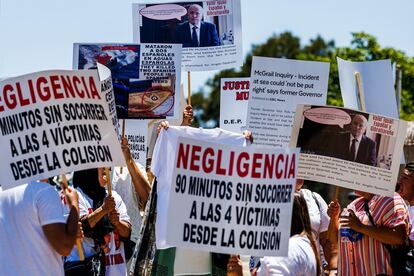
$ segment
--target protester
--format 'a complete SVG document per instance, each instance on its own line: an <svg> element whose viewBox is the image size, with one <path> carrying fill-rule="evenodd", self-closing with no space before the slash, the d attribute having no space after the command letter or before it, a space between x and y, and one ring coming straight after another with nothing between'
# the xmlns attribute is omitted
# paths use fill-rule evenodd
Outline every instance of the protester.
<svg viewBox="0 0 414 276"><path fill-rule="evenodd" d="M333 243L338 243L340 226L345 229L344 233L339 244L339 253L338 274L343 276L350 275L393 275L391 263L390 255L384 244L400 246L406 241L409 223L408 212L402 198L396 193L391 197L385 197L364 192L356 191L356 195L360 196L347 206L347 211L349 215L340 217L341 208L338 201L331 202L328 207L328 213L331 218L328 232L329 238Z"/></svg>
<svg viewBox="0 0 414 276"><path fill-rule="evenodd" d="M69 208L69 215L65 220L63 205L57 192L50 184L43 182L33 182L0 192L0 246L0 275L64 275L61 255L65 256L69 254L75 243L77 235L79 214L78 195L74 189L68 188L63 191Z"/></svg>
<svg viewBox="0 0 414 276"><path fill-rule="evenodd" d="M396 190L405 201L409 204L409 208L410 220L411 224L414 222L414 163L408 163L405 167L400 176L399 179ZM411 229L409 237L413 244L414 242L414 227L411 225Z"/></svg>
<svg viewBox="0 0 414 276"><path fill-rule="evenodd" d="M77 249L74 247L71 253L66 259L65 264L65 269L66 275L97 275L105 270L105 275L113 276L126 274L126 266L124 250L122 239L129 238L131 230L130 220L128 216L126 208L120 196L114 191L112 191L112 196L108 196L105 188L106 182L103 168L78 171L75 172L73 178L73 185L78 190L79 198L79 205L82 225L85 236L82 245L85 257L85 262L80 263ZM100 269L94 266L94 260L101 260L101 265Z"/></svg>
<svg viewBox="0 0 414 276"><path fill-rule="evenodd" d="M288 257L266 257L260 258L259 268L252 270L252 275L262 276L274 276L279 275L283 276L292 275L303 275L310 276L321 275L321 263L316 242L312 234L309 212L306 201L302 195L296 192L294 196L292 216L291 232L291 236L289 240L289 244Z"/></svg>
<svg viewBox="0 0 414 276"><path fill-rule="evenodd" d="M130 240L124 243L127 261L131 255L136 242L138 241L142 219L141 217L140 210L144 210L151 188L145 169L142 165L134 161L128 144L128 141L125 137L121 139L121 146L127 166L122 168L118 167L114 169L111 183L113 188L120 196L125 203L132 227Z"/></svg>
<svg viewBox="0 0 414 276"><path fill-rule="evenodd" d="M326 203L320 195L307 189L302 188L304 183L304 179L297 179L296 184L296 192L300 193L306 201L309 213L310 220L312 232L318 245L320 256L323 266L328 276L330 272L335 273L337 268L337 245L330 242L328 238L327 232L329 224L330 219L327 213L328 207Z"/></svg>
<svg viewBox="0 0 414 276"><path fill-rule="evenodd" d="M215 25L211 23L202 21L203 15L203 8L197 4L193 4L189 6L187 14L189 20L177 26L175 33L175 42L183 45L183 47L201 47L216 46L220 45L220 41L218 35Z"/></svg>

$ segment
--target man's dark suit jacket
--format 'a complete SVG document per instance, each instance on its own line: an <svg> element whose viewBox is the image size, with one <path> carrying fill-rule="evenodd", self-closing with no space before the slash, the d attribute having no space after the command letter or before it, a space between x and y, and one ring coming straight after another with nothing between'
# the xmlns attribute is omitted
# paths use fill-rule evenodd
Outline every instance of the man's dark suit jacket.
<svg viewBox="0 0 414 276"><path fill-rule="evenodd" d="M200 25L200 36L199 47L217 46L220 45L218 34L215 25L211 23L202 21ZM190 24L188 21L182 24L181 24L176 27L175 36L175 43L183 44L183 47L192 47L192 41L191 37L192 31L190 28Z"/></svg>
<svg viewBox="0 0 414 276"><path fill-rule="evenodd" d="M361 139L360 143L356 157L355 162L364 164L372 166L376 166L377 157L376 156L376 143L371 139L363 135ZM350 142L350 133L347 133L336 136L332 142L331 152L332 156L342 159L348 160L349 156Z"/></svg>

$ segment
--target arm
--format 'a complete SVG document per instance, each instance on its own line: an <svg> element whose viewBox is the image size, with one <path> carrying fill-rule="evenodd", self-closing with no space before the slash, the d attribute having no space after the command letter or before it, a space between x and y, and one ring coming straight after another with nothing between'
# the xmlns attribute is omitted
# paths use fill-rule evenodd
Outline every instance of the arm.
<svg viewBox="0 0 414 276"><path fill-rule="evenodd" d="M242 262L239 255L231 255L228 261L227 268L227 276L241 276L243 275L243 271Z"/></svg>
<svg viewBox="0 0 414 276"><path fill-rule="evenodd" d="M340 207L340 206L338 201L332 201L328 206L328 210L327 212L330 217L330 222L328 227L327 236L327 237L332 244L337 244L338 242L339 221Z"/></svg>
<svg viewBox="0 0 414 276"><path fill-rule="evenodd" d="M92 213L87 215L82 218L81 219L82 224L87 227L84 227L85 232L86 232L88 228L87 226L89 226L89 228L94 228L97 223L106 215L115 209L115 201L113 197L111 196L107 196L104 200L103 205L92 212Z"/></svg>
<svg viewBox="0 0 414 276"><path fill-rule="evenodd" d="M141 172L137 166L132 158L130 150L128 146L128 142L126 138L122 138L121 145L122 149L126 162L128 170L131 176L132 181L137 197L139 200L139 205L140 209L144 208L150 192L151 188L149 182Z"/></svg>
<svg viewBox="0 0 414 276"><path fill-rule="evenodd" d="M118 212L115 210L113 210L109 215L109 219L112 224L113 224L115 228L118 232L121 237L127 238L130 236L131 230L131 225L129 222L122 220L120 220L120 216Z"/></svg>
<svg viewBox="0 0 414 276"><path fill-rule="evenodd" d="M191 105L187 105L184 109L183 114L183 119L181 125L182 126L190 126L193 120L193 110Z"/></svg>
<svg viewBox="0 0 414 276"><path fill-rule="evenodd" d="M115 228L118 232L119 235L124 238L128 238L130 237L131 229L130 219L127 213L127 210L126 206L122 200L122 199L118 194L114 193L114 196L116 204L116 209L110 212L108 216L109 219L111 223Z"/></svg>
<svg viewBox="0 0 414 276"><path fill-rule="evenodd" d="M332 243L328 237L328 234L329 230L324 232L320 233L319 238L321 246L322 246L325 258L328 263L328 269L335 269L337 268L338 254L338 246L336 241L336 243ZM336 240L338 236L339 235L336 235Z"/></svg>
<svg viewBox="0 0 414 276"><path fill-rule="evenodd" d="M379 226L379 227L368 225L362 224L358 218L352 210L349 210L349 216L340 219L340 224L351 228L383 243L393 245L402 245L405 241L407 236L406 229L405 225L400 225L393 227Z"/></svg>
<svg viewBox="0 0 414 276"><path fill-rule="evenodd" d="M56 252L61 255L65 256L69 255L76 241L78 230L79 211L78 200L78 196L75 190L68 188L65 191L66 200L69 206L70 212L66 224L62 223L54 223L41 226L48 241Z"/></svg>

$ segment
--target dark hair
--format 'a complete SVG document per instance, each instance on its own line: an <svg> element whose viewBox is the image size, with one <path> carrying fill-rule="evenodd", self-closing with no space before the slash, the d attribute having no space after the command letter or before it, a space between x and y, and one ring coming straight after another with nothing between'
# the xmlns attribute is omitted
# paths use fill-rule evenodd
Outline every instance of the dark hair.
<svg viewBox="0 0 414 276"><path fill-rule="evenodd" d="M95 204L102 201L105 197L106 193L105 188L100 186L98 176L98 171L97 167L92 169L83 170L79 171L75 171L73 175L73 186L76 188L80 188L86 195L92 199Z"/></svg>
<svg viewBox="0 0 414 276"><path fill-rule="evenodd" d="M73 186L76 188L80 188L87 196L91 198L93 202L92 209L95 210L101 206L106 195L106 191L104 187L101 187L98 177L99 177L97 168L92 169L88 169L79 171L75 171L73 177ZM105 243L104 238L105 235L113 231L113 228L109 220L108 216L105 215L102 219L97 222L92 230L87 219L81 219L82 224L85 235L94 239L95 243L95 250L99 251L99 245Z"/></svg>
<svg viewBox="0 0 414 276"><path fill-rule="evenodd" d="M315 240L313 236L311 226L308 208L305 200L301 194L295 191L294 197L292 215L291 232L291 236L298 235L306 235L310 242L316 259L317 271L317 276L321 275L321 262L318 248Z"/></svg>

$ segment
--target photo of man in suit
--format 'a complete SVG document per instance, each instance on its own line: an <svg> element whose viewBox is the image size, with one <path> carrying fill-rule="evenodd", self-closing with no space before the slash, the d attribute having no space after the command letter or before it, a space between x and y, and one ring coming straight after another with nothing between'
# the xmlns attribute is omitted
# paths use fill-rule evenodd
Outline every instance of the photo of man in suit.
<svg viewBox="0 0 414 276"><path fill-rule="evenodd" d="M376 142L371 139L364 134L367 128L367 119L362 115L358 114L353 117L350 128L350 132L348 133L341 134L335 137L332 142L332 152L335 157L355 162L372 166L376 166L377 161L376 146Z"/></svg>
<svg viewBox="0 0 414 276"><path fill-rule="evenodd" d="M219 46L220 42L216 28L214 24L207 22L202 21L203 15L203 8L199 5L193 4L189 6L187 11L188 21L181 24L176 27L175 36L175 43L183 44L183 47L200 47Z"/></svg>

